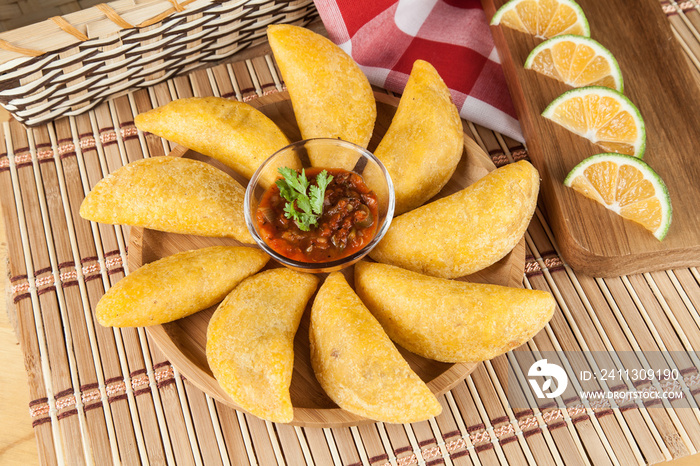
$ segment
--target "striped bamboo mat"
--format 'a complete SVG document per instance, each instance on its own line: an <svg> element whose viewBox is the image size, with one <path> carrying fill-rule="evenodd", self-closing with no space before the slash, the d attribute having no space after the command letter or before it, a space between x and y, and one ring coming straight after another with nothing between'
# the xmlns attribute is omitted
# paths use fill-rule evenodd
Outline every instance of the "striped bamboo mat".
<svg viewBox="0 0 700 466"><path fill-rule="evenodd" d="M21 344L28 367L31 415L42 462L46 464L259 464L374 465L447 464L635 464L654 463L693 454L700 450L699 360L693 349L700 348L700 273L694 268L601 279L576 274L561 261L543 210L538 210L526 235L528 254L522 286L553 292L559 306L551 323L523 348L536 358L554 351L583 355L567 371L602 366L609 351L666 352L667 364L681 373L680 387L687 396L675 402L631 403L615 410L608 401L584 402L565 398L539 405L528 391L508 383L508 370L515 368L518 351L481 364L475 372L440 399L444 413L429 421L406 425L375 423L351 427L319 429L273 424L226 407L192 386L149 340L143 329L106 329L94 322L93 309L104 291L127 274L128 228L87 223L77 215L83 196L103 176L130 161L169 153L169 142L136 131L133 115L180 97L217 95L246 101L284 88L270 55L203 70L110 101L81 116L66 118L28 130L12 120L0 130L0 191L9 244L10 277ZM694 1L662 4L691 61L700 69L700 6ZM528 156L524 147L500 135L465 121L465 128L499 166ZM591 390L612 388L602 383L573 388Z"/></svg>

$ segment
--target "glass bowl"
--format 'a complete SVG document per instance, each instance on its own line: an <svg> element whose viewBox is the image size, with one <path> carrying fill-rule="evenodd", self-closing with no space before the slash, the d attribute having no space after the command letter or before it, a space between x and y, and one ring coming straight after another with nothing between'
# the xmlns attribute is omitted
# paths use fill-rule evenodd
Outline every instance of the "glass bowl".
<svg viewBox="0 0 700 466"><path fill-rule="evenodd" d="M340 270L353 264L364 257L382 238L390 226L394 211L395 203L394 188L390 176L383 165L372 153L361 147L352 143L338 139L317 138L299 141L282 148L271 156L259 167L250 180L245 193L244 210L246 224L256 243L275 260L292 269L303 272L324 273ZM376 194L378 206L377 223L374 237L359 250L343 258L321 262L303 262L285 257L265 242L256 221L256 213L261 200L268 187L282 177L278 172L279 167L287 167L299 170L312 168L343 169L360 175L368 187Z"/></svg>

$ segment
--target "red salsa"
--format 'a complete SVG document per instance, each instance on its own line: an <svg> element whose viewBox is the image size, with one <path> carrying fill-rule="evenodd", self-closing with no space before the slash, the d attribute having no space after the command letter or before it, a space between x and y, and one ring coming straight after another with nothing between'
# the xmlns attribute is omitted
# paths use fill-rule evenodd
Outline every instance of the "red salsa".
<svg viewBox="0 0 700 466"><path fill-rule="evenodd" d="M285 205L289 202L280 195L280 188L274 184L264 193L257 210L256 217L259 232L266 244L283 256L301 262L319 263L340 259L348 256L363 248L374 237L377 227L378 209L377 198L374 192L369 189L360 175L342 169L316 168L306 169L306 175L311 185L316 185L316 176L325 169L333 178L325 190L322 213L317 221L317 225L310 227L309 231L302 231L294 220L285 217Z"/></svg>

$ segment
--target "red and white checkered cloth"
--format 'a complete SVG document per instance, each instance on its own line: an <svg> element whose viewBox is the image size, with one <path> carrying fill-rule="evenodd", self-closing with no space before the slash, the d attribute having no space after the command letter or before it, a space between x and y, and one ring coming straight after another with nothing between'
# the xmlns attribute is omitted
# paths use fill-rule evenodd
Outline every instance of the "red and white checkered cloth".
<svg viewBox="0 0 700 466"><path fill-rule="evenodd" d="M452 92L452 97L463 118L494 130L522 142L523 138L485 15L478 0L315 0L316 6L332 41L353 57L372 84L399 93L403 91L415 59L425 59L434 66Z"/></svg>

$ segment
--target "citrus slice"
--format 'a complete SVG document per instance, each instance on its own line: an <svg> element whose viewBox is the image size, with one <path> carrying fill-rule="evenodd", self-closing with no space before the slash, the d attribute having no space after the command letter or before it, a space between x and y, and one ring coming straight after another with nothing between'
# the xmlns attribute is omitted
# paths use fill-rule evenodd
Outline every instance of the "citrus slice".
<svg viewBox="0 0 700 466"><path fill-rule="evenodd" d="M491 25L497 25L501 24L507 27L545 39L560 35L569 34L589 37L590 33L588 22L581 7L572 0L511 0L498 9L491 21Z"/></svg>
<svg viewBox="0 0 700 466"><path fill-rule="evenodd" d="M639 223L654 234L657 239L661 240L665 237L671 222L672 210L668 189L660 177L644 162L634 157L613 153L604 153L589 157L577 165L567 176L564 182L565 185L602 204L607 208L625 218Z"/></svg>
<svg viewBox="0 0 700 466"><path fill-rule="evenodd" d="M621 71L615 58L608 50L599 43L591 38L574 35L562 35L550 39L542 43L532 50L525 63L525 69L530 69L563 82L573 87L598 86L608 87L623 92L623 81Z"/></svg>
<svg viewBox="0 0 700 466"><path fill-rule="evenodd" d="M566 92L553 101L544 111L542 115L572 132L588 139L601 147L607 152L613 152L642 157L645 149L645 127L641 115L636 107L629 99L619 92L605 87L594 86L570 90Z"/></svg>

